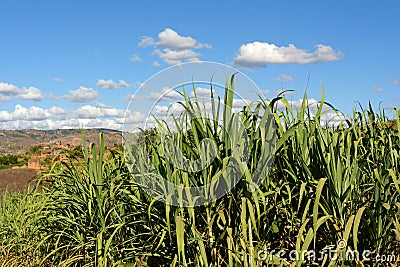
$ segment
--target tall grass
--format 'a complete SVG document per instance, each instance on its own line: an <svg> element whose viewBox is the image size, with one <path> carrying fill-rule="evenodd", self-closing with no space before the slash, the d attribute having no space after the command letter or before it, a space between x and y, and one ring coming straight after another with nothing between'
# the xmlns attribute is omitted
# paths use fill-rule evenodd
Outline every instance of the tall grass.
<svg viewBox="0 0 400 267"><path fill-rule="evenodd" d="M372 265L377 263L360 260L329 259L327 254L321 261L304 259L282 260L277 255L260 260L258 251L267 250L304 251L334 249L338 255L341 251L371 250L370 256L388 254L400 255L400 187L399 183L400 111L396 112L396 124L388 120L383 112L376 112L370 107L353 112L353 117L338 125L323 122L324 114L335 110L327 110L323 98L314 109L305 96L301 107L297 109L292 107L287 99L279 97L270 101L263 99L244 108L236 115L237 123L243 124L250 139L249 154L244 176L228 194L208 204L197 207L173 206L150 197L137 183L137 177L140 173L140 151L127 160L136 160L137 165L128 168L123 152L117 152L108 157L103 157L104 143L97 148L84 144L84 160L79 164L72 160L64 165L54 165L49 174L44 177L49 186L40 193L32 191L27 194L4 195L0 212L0 256L3 266L244 266L349 265ZM183 154L190 159L198 159L202 151L201 140L208 138L216 144L216 158L210 166L197 173L182 171L166 160L166 152L162 147L162 120L158 128L143 133L142 137L147 140L145 147L155 171L170 182L191 186L207 184L220 174L233 156L232 142L215 123L219 105L218 101L214 113L209 116L195 116L176 127ZM276 127L276 141L274 162L259 187L254 188L252 178L262 158L258 157L267 137L260 122L266 109L272 110ZM189 114L200 115L197 103L189 100L186 94L182 104ZM227 83L224 104L230 104L233 92L233 83ZM185 123L190 123L190 127L185 128Z"/></svg>
<svg viewBox="0 0 400 267"><path fill-rule="evenodd" d="M15 193L7 192L3 193L0 205L0 266L39 266L41 259L46 252L44 243L43 242L47 231L46 224L47 214L46 207L48 203L48 199L46 195L38 192L35 188L30 188L25 192L19 192Z"/></svg>

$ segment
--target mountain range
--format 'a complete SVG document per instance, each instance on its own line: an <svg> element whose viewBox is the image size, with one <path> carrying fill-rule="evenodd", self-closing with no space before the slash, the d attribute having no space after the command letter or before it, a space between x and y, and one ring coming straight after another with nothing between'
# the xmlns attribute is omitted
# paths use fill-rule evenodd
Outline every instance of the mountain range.
<svg viewBox="0 0 400 267"><path fill-rule="evenodd" d="M122 134L120 131L105 129L69 129L47 130L41 130L27 129L25 130L0 130L0 154L22 154L28 151L31 146L42 145L44 146L49 145L77 146L82 144L82 131L88 143L95 142L97 145L99 141L99 133L102 132L104 136L104 142L106 147L112 146L115 144L122 144Z"/></svg>

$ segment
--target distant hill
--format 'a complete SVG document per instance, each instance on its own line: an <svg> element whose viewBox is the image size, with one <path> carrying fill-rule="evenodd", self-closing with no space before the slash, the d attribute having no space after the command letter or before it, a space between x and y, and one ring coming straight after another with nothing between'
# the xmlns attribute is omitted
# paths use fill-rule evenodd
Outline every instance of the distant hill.
<svg viewBox="0 0 400 267"><path fill-rule="evenodd" d="M17 154L24 153L29 150L30 147L36 145L46 145L61 144L65 146L69 144L71 146L77 146L82 144L81 129L70 129L48 130L38 130L28 129L26 130L0 130L0 154ZM98 145L99 133L103 131L105 146L111 146L115 144L122 144L122 135L120 131L105 129L84 129L83 131L87 142L94 142Z"/></svg>

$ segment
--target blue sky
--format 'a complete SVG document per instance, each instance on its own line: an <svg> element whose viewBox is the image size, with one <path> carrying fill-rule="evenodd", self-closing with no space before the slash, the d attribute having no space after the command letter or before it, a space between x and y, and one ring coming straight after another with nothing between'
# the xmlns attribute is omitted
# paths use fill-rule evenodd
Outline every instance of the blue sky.
<svg viewBox="0 0 400 267"><path fill-rule="evenodd" d="M321 94L321 84L325 87L327 100L346 114L350 113L353 105L358 101L365 106L371 101L376 108L381 103L382 107L398 107L400 103L400 36L398 32L400 25L399 13L400 5L399 1L255 1L251 3L240 1L149 1L140 3L135 1L1 1L0 29L1 33L0 52L0 129L95 127L120 128L127 105L126 98L137 90L138 86L154 74L173 64L196 60L213 61L234 66L254 80L261 90L268 91L267 98L273 98L275 92L283 88L297 91L288 97L294 101L300 99L307 88L308 97L319 100ZM139 110L133 115L138 123L142 118Z"/></svg>

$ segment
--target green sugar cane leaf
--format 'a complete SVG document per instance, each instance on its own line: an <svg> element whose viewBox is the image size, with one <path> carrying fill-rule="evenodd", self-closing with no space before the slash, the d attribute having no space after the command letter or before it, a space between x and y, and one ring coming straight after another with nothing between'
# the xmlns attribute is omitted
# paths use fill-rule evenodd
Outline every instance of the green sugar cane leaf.
<svg viewBox="0 0 400 267"><path fill-rule="evenodd" d="M247 205L250 218L251 223L253 227L254 228L252 228L257 236L258 238L259 236L258 230L257 223L253 206L250 200L248 198L247 200Z"/></svg>
<svg viewBox="0 0 400 267"><path fill-rule="evenodd" d="M397 180L397 176L394 170L392 169L388 169L388 171L390 176L393 180L395 187L398 192L399 194L400 192L400 184L398 178Z"/></svg>
<svg viewBox="0 0 400 267"><path fill-rule="evenodd" d="M176 229L176 237L177 241L178 255L179 261L181 261L181 256L184 263L185 261L185 238L184 240L185 234L185 226L183 218L181 215L176 215L175 219Z"/></svg>
<svg viewBox="0 0 400 267"><path fill-rule="evenodd" d="M358 238L358 230L365 207L363 207L359 209L355 217L353 229L353 237L354 249L357 250Z"/></svg>
<svg viewBox="0 0 400 267"><path fill-rule="evenodd" d="M121 228L122 227L125 225L121 223L121 224L114 225L111 227L115 228L111 235L106 242L105 245L103 255L104 253L103 257L106 258L108 253L114 237Z"/></svg>
<svg viewBox="0 0 400 267"><path fill-rule="evenodd" d="M296 245L296 249L299 253L300 252L302 239L303 239L303 233L307 224L309 221L309 219L306 219L302 224L300 228L297 236Z"/></svg>
<svg viewBox="0 0 400 267"><path fill-rule="evenodd" d="M353 215L351 215L347 222L345 226L345 230L342 238L347 242L345 243L347 243L352 227L355 216Z"/></svg>
<svg viewBox="0 0 400 267"><path fill-rule="evenodd" d="M295 124L285 131L284 133L277 141L275 150L278 151L283 144L291 137L296 133L296 131L298 124Z"/></svg>
<svg viewBox="0 0 400 267"><path fill-rule="evenodd" d="M314 237L314 244L315 246L317 228L318 212L318 208L320 203L320 199L322 191L322 190L327 179L325 178L321 178L318 183L316 190L316 196L313 208L313 219Z"/></svg>

